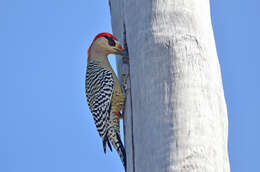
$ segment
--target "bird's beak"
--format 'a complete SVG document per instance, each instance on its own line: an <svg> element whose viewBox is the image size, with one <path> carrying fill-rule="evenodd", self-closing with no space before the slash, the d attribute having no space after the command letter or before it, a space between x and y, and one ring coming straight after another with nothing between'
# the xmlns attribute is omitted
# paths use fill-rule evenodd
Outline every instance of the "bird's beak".
<svg viewBox="0 0 260 172"><path fill-rule="evenodd" d="M128 53L126 49L121 49L113 48L116 50L116 54L123 56L128 56Z"/></svg>
<svg viewBox="0 0 260 172"><path fill-rule="evenodd" d="M128 56L128 52L127 49L123 49L121 45L118 43L114 49L116 52L116 54L123 56Z"/></svg>

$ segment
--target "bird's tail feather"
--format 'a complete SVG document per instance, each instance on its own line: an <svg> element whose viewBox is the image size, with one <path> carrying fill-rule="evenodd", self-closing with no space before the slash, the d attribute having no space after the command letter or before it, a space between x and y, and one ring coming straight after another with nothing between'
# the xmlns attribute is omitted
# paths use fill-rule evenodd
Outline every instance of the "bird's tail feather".
<svg viewBox="0 0 260 172"><path fill-rule="evenodd" d="M125 169L126 171L126 154L124 146L122 142L119 134L112 129L108 131L108 138L111 142L113 146L117 151L118 155L119 155Z"/></svg>
<svg viewBox="0 0 260 172"><path fill-rule="evenodd" d="M107 137L107 135L103 141L103 146L105 155L106 153L106 144L107 144L111 152L112 152L112 148L110 143Z"/></svg>

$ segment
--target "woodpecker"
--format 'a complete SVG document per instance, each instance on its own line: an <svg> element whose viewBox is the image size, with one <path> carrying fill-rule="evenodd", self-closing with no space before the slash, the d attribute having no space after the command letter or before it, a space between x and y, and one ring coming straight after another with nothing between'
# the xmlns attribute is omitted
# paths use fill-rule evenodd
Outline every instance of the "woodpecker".
<svg viewBox="0 0 260 172"><path fill-rule="evenodd" d="M102 138L103 144L104 153L106 153L106 144L112 152L110 141L116 150L120 157L120 158L126 170L126 155L124 146L120 137L120 118L122 118L121 112L123 111L126 96L125 95L125 90L121 87L117 77L108 60L107 56L110 54L114 54L123 56L127 55L125 50L121 46L116 37L108 33L104 32L97 35L94 39L88 50L88 61L86 73L86 78L85 82L86 94L88 105L94 119L94 121L100 136Z"/></svg>

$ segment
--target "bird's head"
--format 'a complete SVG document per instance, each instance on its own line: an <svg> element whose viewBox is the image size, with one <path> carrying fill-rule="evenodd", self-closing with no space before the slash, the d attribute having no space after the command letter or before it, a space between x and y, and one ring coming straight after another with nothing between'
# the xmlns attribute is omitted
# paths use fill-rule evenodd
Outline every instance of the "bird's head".
<svg viewBox="0 0 260 172"><path fill-rule="evenodd" d="M103 56L103 55L107 56L109 54L113 54L120 55L124 56L127 55L125 50L122 47L115 36L109 33L104 32L97 35L96 36L93 41L88 50L88 58L89 58L94 54Z"/></svg>

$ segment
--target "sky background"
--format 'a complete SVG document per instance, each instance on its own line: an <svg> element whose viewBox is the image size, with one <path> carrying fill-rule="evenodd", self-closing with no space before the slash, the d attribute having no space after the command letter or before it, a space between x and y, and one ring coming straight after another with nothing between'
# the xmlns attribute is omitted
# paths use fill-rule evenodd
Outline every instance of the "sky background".
<svg viewBox="0 0 260 172"><path fill-rule="evenodd" d="M97 132L86 102L84 86L87 49L96 34L104 31L111 32L110 15L107 1L76 0L72 1L64 0L46 1L24 0L0 0L0 95L0 172L75 172L124 171L116 152L104 154L101 141ZM259 45L260 35L260 21L259 0L220 0L216 1L211 0L212 21L222 74L229 119L229 153L231 169L234 172L244 172L259 171L260 137L260 113L259 109L260 67ZM115 66L115 61L111 55L112 66Z"/></svg>

